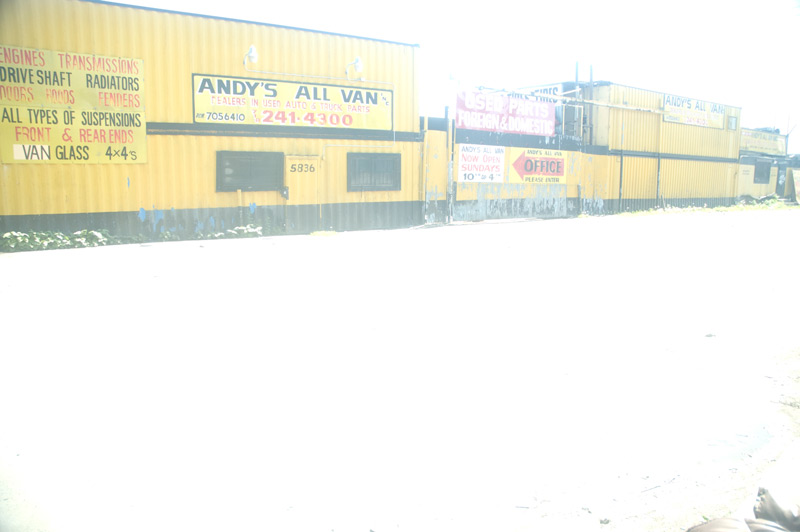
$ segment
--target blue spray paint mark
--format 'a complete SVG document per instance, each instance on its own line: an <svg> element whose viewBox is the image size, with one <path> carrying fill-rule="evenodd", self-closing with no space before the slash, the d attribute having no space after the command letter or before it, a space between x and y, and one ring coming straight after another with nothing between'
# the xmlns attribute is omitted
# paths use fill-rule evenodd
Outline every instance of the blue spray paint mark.
<svg viewBox="0 0 800 532"><path fill-rule="evenodd" d="M155 232L157 228L159 222L163 220L164 218L164 214L163 210L156 210L154 205L154 210L153 231ZM164 227L162 227L160 231L160 232L164 232Z"/></svg>
<svg viewBox="0 0 800 532"><path fill-rule="evenodd" d="M250 211L251 215L254 214L255 214L256 207L256 203L250 203L249 208L250 206Z"/></svg>
<svg viewBox="0 0 800 532"><path fill-rule="evenodd" d="M142 208L140 208L138 218L139 216L140 221L144 222L146 219L146 211Z"/></svg>
<svg viewBox="0 0 800 532"><path fill-rule="evenodd" d="M128 176L127 181L127 187L130 188L130 179Z"/></svg>

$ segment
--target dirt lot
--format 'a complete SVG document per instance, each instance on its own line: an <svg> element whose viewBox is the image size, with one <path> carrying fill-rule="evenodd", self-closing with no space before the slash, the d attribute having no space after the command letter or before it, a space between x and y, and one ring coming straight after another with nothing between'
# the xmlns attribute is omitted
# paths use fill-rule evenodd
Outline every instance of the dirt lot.
<svg viewBox="0 0 800 532"><path fill-rule="evenodd" d="M429 228L229 241L188 242L0 255L0 318L3 324L0 385L0 532L201 531L532 531L537 530L680 531L705 519L735 513L751 505L761 478L800 435L800 345L797 304L800 209L771 211L694 213L468 224Z"/></svg>

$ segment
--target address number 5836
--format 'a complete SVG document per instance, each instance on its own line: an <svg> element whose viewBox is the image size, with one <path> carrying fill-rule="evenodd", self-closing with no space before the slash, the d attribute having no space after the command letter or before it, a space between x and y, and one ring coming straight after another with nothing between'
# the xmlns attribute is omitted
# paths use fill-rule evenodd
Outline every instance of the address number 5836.
<svg viewBox="0 0 800 532"><path fill-rule="evenodd" d="M312 164L301 163L297 164L291 164L290 169L290 173L308 173L315 172L315 166Z"/></svg>

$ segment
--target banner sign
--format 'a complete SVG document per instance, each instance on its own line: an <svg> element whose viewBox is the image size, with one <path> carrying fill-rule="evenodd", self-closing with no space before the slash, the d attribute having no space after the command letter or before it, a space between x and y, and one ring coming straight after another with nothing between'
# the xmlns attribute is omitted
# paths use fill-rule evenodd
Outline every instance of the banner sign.
<svg viewBox="0 0 800 532"><path fill-rule="evenodd" d="M505 172L505 147L461 144L459 150L457 181L467 183L503 183Z"/></svg>
<svg viewBox="0 0 800 532"><path fill-rule="evenodd" d="M667 94L663 94L664 102L663 108L664 112L664 121L720 129L724 129L725 125L725 105L696 100Z"/></svg>
<svg viewBox="0 0 800 532"><path fill-rule="evenodd" d="M0 163L72 163L125 164L146 162L146 132L143 61L139 59L101 56L0 45L0 155Z"/></svg>
<svg viewBox="0 0 800 532"><path fill-rule="evenodd" d="M509 183L528 183L540 185L566 185L565 157L562 151L525 148L510 148L511 171L509 173Z"/></svg>
<svg viewBox="0 0 800 532"><path fill-rule="evenodd" d="M494 91L467 90L457 92L456 128L515 134L546 136L551 137L555 135L555 103L545 101L530 95Z"/></svg>
<svg viewBox="0 0 800 532"><path fill-rule="evenodd" d="M391 90L286 81L226 77L193 74L193 88L194 122L220 124L359 129L392 131L393 127L393 94Z"/></svg>
<svg viewBox="0 0 800 532"><path fill-rule="evenodd" d="M747 151L773 155L783 156L787 155L786 136L784 135L769 133L755 130L743 129L741 130L740 151Z"/></svg>

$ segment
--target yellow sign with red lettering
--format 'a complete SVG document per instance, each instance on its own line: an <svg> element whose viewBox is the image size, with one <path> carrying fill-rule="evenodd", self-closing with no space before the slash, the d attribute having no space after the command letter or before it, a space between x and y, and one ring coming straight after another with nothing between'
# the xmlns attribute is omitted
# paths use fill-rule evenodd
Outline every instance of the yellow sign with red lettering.
<svg viewBox="0 0 800 532"><path fill-rule="evenodd" d="M550 150L526 148L509 148L511 167L509 178L509 183L526 183L540 185L566 185L565 158L564 153L559 150Z"/></svg>
<svg viewBox="0 0 800 532"><path fill-rule="evenodd" d="M86 163L125 164L146 162L146 128L143 72L143 61L139 59L112 57L0 45L0 155L2 164L21 163Z"/></svg>
<svg viewBox="0 0 800 532"><path fill-rule="evenodd" d="M773 155L785 156L787 153L787 136L778 134L742 128L741 132L740 147L740 151L746 151L755 152Z"/></svg>
<svg viewBox="0 0 800 532"><path fill-rule="evenodd" d="M393 129L393 91L384 89L244 78L235 78L193 74L194 123L207 123L231 125L254 125L263 126L378 130L389 131Z"/></svg>
<svg viewBox="0 0 800 532"><path fill-rule="evenodd" d="M720 129L724 129L725 125L726 108L724 105L667 94L663 94L663 121L668 122Z"/></svg>

